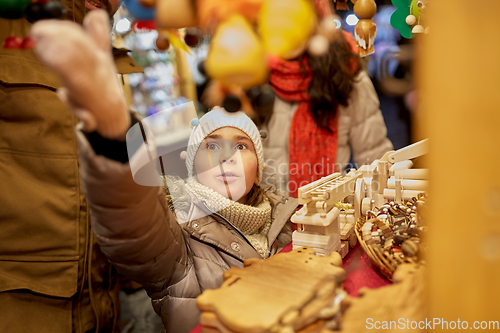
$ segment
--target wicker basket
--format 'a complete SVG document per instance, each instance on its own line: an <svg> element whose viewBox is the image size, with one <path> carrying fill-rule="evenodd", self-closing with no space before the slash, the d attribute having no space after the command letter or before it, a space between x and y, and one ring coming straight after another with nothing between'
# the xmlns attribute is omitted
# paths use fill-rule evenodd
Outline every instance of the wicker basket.
<svg viewBox="0 0 500 333"><path fill-rule="evenodd" d="M363 238L362 234L362 230L363 226L367 221L364 217L360 217L356 222L355 226L355 230L357 238L364 250L368 255L372 263L384 277L391 281L393 276L394 272L399 265L403 263L415 263L415 260L411 258L406 258L397 254L391 254L388 250L384 250L380 245L372 245L368 244Z"/></svg>

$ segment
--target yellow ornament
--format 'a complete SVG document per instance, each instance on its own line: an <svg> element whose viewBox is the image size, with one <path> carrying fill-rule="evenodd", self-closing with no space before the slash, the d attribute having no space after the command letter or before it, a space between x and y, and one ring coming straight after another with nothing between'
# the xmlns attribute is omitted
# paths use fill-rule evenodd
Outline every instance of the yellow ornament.
<svg viewBox="0 0 500 333"><path fill-rule="evenodd" d="M233 15L226 21L219 25L210 45L210 50L204 63L207 74L210 78L218 80L223 86L239 85L244 89L261 84L265 81L267 74L266 54L262 43L244 17L240 15Z"/></svg>
<svg viewBox="0 0 500 333"><path fill-rule="evenodd" d="M310 0L265 0L259 18L260 31L266 50L273 55L286 59L292 58L298 55L297 50L302 50L306 47L308 40L316 28L317 22L317 15L313 6Z"/></svg>

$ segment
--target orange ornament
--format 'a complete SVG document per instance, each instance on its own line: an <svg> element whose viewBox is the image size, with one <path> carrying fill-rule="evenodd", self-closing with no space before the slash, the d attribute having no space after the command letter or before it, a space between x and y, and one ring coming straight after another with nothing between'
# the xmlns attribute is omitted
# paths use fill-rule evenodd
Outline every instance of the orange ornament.
<svg viewBox="0 0 500 333"><path fill-rule="evenodd" d="M170 44L169 40L165 37L161 35L160 34L156 40L156 48L157 46L158 50L163 51L167 50L169 48Z"/></svg>

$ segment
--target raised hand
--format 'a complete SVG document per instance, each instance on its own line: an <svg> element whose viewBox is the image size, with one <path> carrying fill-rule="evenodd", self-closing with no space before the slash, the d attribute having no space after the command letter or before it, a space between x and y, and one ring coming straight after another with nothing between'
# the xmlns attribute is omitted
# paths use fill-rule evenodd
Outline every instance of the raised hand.
<svg viewBox="0 0 500 333"><path fill-rule="evenodd" d="M83 27L73 22L49 20L36 22L33 26L31 33L37 43L35 51L44 63L58 75L62 83L62 87L58 91L58 95L63 102L67 103L75 114L84 124L85 130L90 131L96 130L101 136L111 139L123 139L130 125L130 118L121 85L118 80L116 69L111 52L109 16L104 10L97 10L89 13L84 19Z"/></svg>

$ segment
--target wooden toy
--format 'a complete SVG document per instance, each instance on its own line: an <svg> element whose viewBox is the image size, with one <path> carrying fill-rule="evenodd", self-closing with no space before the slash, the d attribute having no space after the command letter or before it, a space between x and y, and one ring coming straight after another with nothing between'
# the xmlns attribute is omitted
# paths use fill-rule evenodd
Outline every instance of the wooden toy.
<svg viewBox="0 0 500 333"><path fill-rule="evenodd" d="M298 189L299 204L304 206L292 216L291 221L297 224L297 230L292 233L293 247L310 246L316 250L317 255L328 255L333 251L338 251L343 258L356 243L354 228L356 223L361 217L365 217L377 207L382 207L388 202L403 204L425 193L428 185L427 180L427 170L422 169L410 170L413 165L412 159L425 154L428 148L428 140L424 140L398 150L386 153L380 160L375 160L371 165L363 165L358 170L352 169L344 178L337 172ZM363 238L368 244L377 243L390 238L385 227L377 224L377 229L381 230L381 235L376 235L366 231ZM390 243L382 244L383 248L389 247ZM389 214L384 212L385 217Z"/></svg>
<svg viewBox="0 0 500 333"><path fill-rule="evenodd" d="M429 32L429 27L425 27L426 23L426 9L428 0L392 0L393 5L397 7L396 11L391 15L391 24L395 29L399 30L402 36L406 38L413 38L414 34L425 33Z"/></svg>
<svg viewBox="0 0 500 333"><path fill-rule="evenodd" d="M395 325L403 323L425 321L426 305L424 297L424 273L425 269L422 265L408 264L404 264L399 267L394 275L395 279L393 284L373 290L365 289L360 290L360 297L356 298L350 299L350 306L346 312L342 321L342 332L364 332L375 328L375 322L377 321L377 328L386 331L397 331L401 329L404 331L411 331L410 325L404 327ZM399 322L400 318L405 319Z"/></svg>
<svg viewBox="0 0 500 333"><path fill-rule="evenodd" d="M298 189L298 194L299 204L304 206L292 216L291 221L297 224L297 230L293 232L292 239L294 248L305 246L309 246L313 247L318 255L328 255L333 251L342 252L340 220L341 208L343 211L343 225L342 229L344 233L343 240L348 242L351 232L347 224L352 228L353 224L353 217L349 218L349 204L346 208L338 204L348 196L353 195L356 181L362 174L358 172L353 172L343 177L337 172ZM347 254L349 246L344 245L343 255Z"/></svg>
<svg viewBox="0 0 500 333"><path fill-rule="evenodd" d="M336 3L336 10L349 10L349 8L347 4L347 0L334 0L334 3Z"/></svg>
<svg viewBox="0 0 500 333"><path fill-rule="evenodd" d="M410 14L406 18L406 23L410 26L412 26L412 33L416 34L417 33L423 33L427 31L422 24L422 17L424 16L427 3L427 0L412 0L410 7Z"/></svg>
<svg viewBox="0 0 500 333"><path fill-rule="evenodd" d="M357 0L354 5L354 13L359 19L359 20L355 27L354 32L355 38L358 44L359 50L359 54L361 57L370 55L375 52L373 45L376 37L376 25L372 19L376 12L377 7L374 0Z"/></svg>
<svg viewBox="0 0 500 333"><path fill-rule="evenodd" d="M424 169L410 169L413 165L412 159L424 155L428 150L428 140L425 139L396 151L391 151L385 154L380 160L376 160L370 165L364 165L358 170L362 172L362 180L358 181L354 196L355 210L355 218L366 214L366 211L371 210L375 207L381 207L384 203L392 201L402 203L426 191L428 184L426 180L428 172Z"/></svg>
<svg viewBox="0 0 500 333"><path fill-rule="evenodd" d="M224 281L221 287L215 290L205 290L197 299L197 304L202 313L200 317L204 332L320 332L322 327L339 313L340 307L333 301L338 297L343 298L345 293L340 287L346 276L345 272L341 267L342 262L338 252L326 257L318 257L312 248L306 247L300 247L289 253L280 253L265 260L259 259L253 259L245 260L243 269L234 267L224 273Z"/></svg>
<svg viewBox="0 0 500 333"><path fill-rule="evenodd" d="M382 275L391 280L397 267L404 263L415 263L419 262L421 249L426 248L425 244L421 243L421 234L425 233L426 229L425 220L425 210L424 206L426 198L426 194L420 193L416 196L402 203L390 202L366 212L366 216L362 216L356 220L355 231L361 245L370 258L372 262Z"/></svg>
<svg viewBox="0 0 500 333"><path fill-rule="evenodd" d="M203 312L200 317L200 323L203 325L201 329L201 333L237 333L239 332L230 329L219 321L215 313L211 312ZM285 328L282 332L311 333L329 333L333 331L325 329L325 320L317 320L317 321L297 331L290 329Z"/></svg>

